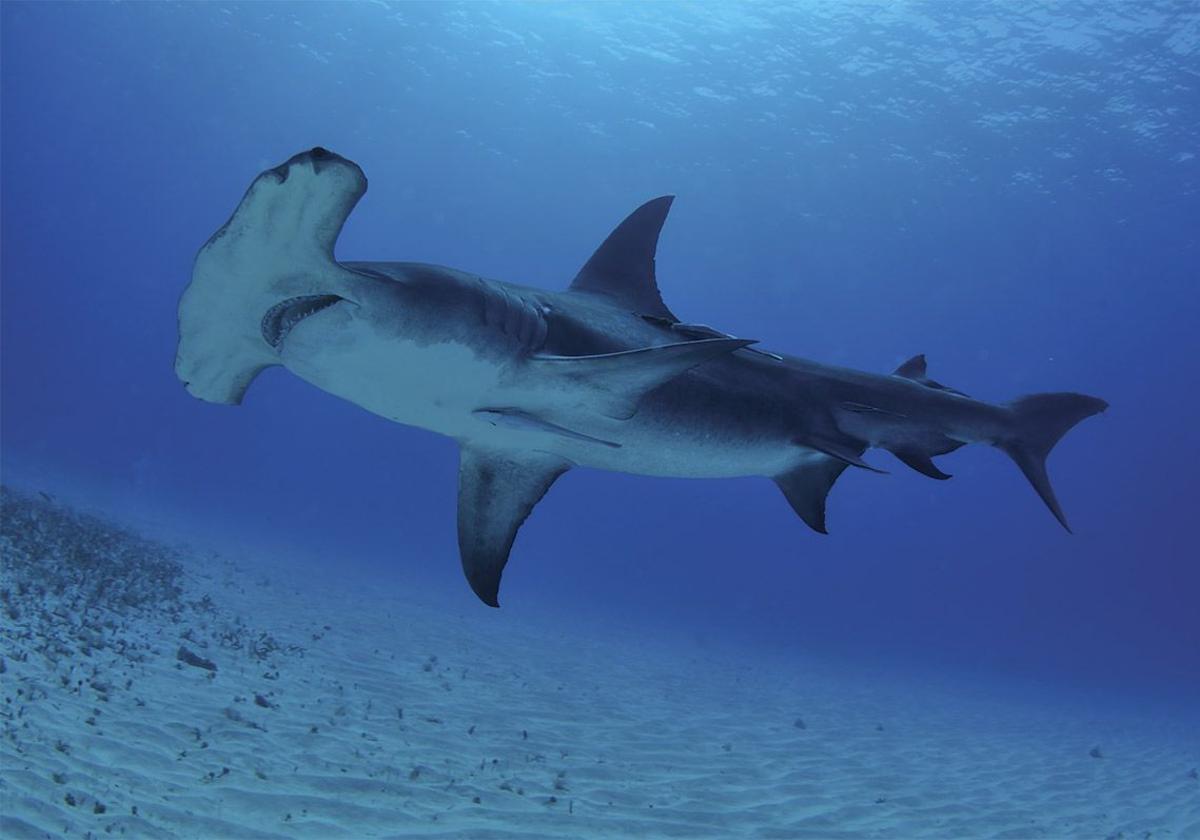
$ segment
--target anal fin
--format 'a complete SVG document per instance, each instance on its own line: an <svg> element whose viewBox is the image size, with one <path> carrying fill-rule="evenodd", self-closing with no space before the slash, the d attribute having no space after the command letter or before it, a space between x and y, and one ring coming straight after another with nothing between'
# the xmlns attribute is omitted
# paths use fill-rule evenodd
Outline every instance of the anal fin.
<svg viewBox="0 0 1200 840"><path fill-rule="evenodd" d="M912 449L891 450L895 456L909 467L931 478L939 480L947 480L952 476L941 471L933 462L929 455L918 450Z"/></svg>

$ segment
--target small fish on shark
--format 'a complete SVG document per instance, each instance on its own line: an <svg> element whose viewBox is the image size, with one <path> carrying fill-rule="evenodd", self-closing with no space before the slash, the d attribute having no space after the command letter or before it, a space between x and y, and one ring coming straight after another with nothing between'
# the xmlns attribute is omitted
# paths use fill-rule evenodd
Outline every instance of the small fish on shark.
<svg viewBox="0 0 1200 840"><path fill-rule="evenodd" d="M673 196L650 199L620 223L562 292L480 277L457 269L412 262L341 262L334 258L334 242L368 185L360 166L319 146L257 176L231 217L202 247L179 305L176 373L192 396L215 403L238 404L259 372L277 364L317 387L387 419L447 435L459 442L458 537L462 566L472 590L489 606L498 606L499 583L519 527L556 480L575 465L642 475L702 478L761 476L774 480L797 515L813 530L826 533L826 496L847 467L883 472L862 458L868 448L883 448L916 471L937 480L950 478L931 459L972 443L991 444L1011 457L1063 528L1069 528L1046 471L1046 457L1067 430L1108 407L1102 399L1075 393L1041 393L998 405L976 400L927 377L925 356L917 355L888 375L863 372L767 351L706 325L684 323L665 305L656 282L655 251Z"/></svg>

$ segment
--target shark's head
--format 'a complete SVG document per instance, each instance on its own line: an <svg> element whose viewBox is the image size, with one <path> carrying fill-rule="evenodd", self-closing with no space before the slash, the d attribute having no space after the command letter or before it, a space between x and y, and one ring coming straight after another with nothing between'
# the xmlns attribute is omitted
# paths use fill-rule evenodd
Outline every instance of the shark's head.
<svg viewBox="0 0 1200 840"><path fill-rule="evenodd" d="M382 282L339 266L333 259L333 246L347 217L367 188L366 179L358 165L319 147L298 155L256 177L228 222L210 238L197 255L192 276L179 304L179 342L174 370L192 395L210 402L238 404L253 379L262 369L281 362L281 353L292 335L354 304L365 282L376 288Z"/></svg>

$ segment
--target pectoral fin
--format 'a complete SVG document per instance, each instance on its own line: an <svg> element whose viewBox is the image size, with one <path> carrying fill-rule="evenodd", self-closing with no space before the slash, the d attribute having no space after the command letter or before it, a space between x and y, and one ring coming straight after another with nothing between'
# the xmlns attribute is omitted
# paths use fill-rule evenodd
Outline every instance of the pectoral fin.
<svg viewBox="0 0 1200 840"><path fill-rule="evenodd" d="M845 461L828 457L818 457L774 479L795 512L812 529L823 534L827 533L825 521L826 502L827 494L836 480L849 465Z"/></svg>
<svg viewBox="0 0 1200 840"><path fill-rule="evenodd" d="M518 529L553 483L570 466L565 460L546 453L496 450L464 445L461 451L458 498L458 538L463 569L471 588L484 603L497 608L500 580Z"/></svg>
<svg viewBox="0 0 1200 840"><path fill-rule="evenodd" d="M708 339L653 346L615 353L583 356L532 356L529 364L540 366L541 372L559 379L584 395L586 407L616 419L627 419L635 413L641 397L649 391L700 364L726 355L756 342L752 340L728 338Z"/></svg>

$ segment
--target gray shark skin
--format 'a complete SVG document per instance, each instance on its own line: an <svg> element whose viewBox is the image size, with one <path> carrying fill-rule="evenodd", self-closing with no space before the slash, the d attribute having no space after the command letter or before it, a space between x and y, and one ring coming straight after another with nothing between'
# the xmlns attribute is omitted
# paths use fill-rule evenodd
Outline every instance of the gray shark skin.
<svg viewBox="0 0 1200 840"><path fill-rule="evenodd" d="M1062 526L1068 525L1045 472L1046 455L1074 424L1108 407L1101 399L1072 393L1036 394L1002 405L980 402L927 378L924 356L916 356L889 375L866 373L757 350L752 342L676 318L661 299L655 277L655 249L672 197L656 198L637 209L612 232L565 291L547 291L432 265L396 262L336 262L332 249L346 219L367 188L357 164L317 147L257 176L229 221L201 249L180 304L176 373L192 395L215 403L238 404L258 372L281 364L303 380L385 418L450 436L461 444L457 532L463 567L471 587L483 602L497 607L500 578L519 527L557 478L575 465L645 475L703 478L762 476L773 479L804 523L825 534L825 496L847 466L877 471L861 457L868 447L884 448L917 471L936 479L950 478L931 459L968 443L989 443L1012 457Z"/></svg>

